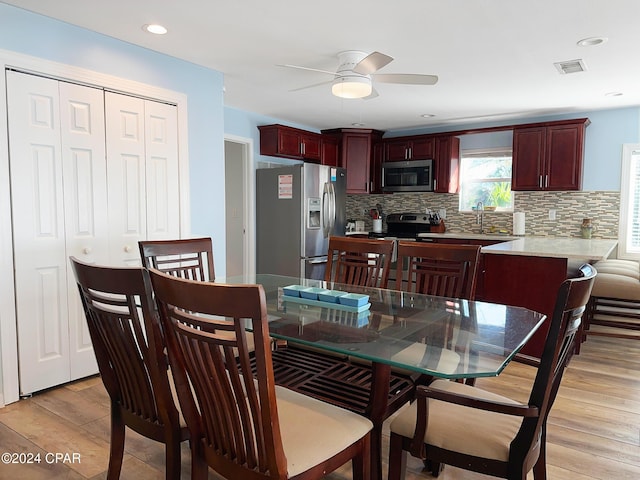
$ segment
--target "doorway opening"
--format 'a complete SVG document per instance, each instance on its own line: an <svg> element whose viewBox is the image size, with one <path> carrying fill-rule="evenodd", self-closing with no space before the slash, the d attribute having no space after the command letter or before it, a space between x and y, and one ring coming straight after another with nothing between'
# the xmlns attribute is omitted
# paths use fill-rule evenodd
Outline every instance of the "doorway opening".
<svg viewBox="0 0 640 480"><path fill-rule="evenodd" d="M225 212L226 276L247 275L255 275L255 173L253 154L253 139L225 135Z"/></svg>

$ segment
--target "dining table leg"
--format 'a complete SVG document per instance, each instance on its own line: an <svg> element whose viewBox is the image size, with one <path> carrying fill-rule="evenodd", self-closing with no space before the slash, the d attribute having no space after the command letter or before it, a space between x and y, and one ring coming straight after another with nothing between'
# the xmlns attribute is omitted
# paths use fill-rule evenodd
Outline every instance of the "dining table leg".
<svg viewBox="0 0 640 480"><path fill-rule="evenodd" d="M386 416L390 386L391 370L390 365L374 362L372 364L372 381L370 398L367 413L368 418L373 422L373 428L371 434L371 480L382 480L382 427Z"/></svg>

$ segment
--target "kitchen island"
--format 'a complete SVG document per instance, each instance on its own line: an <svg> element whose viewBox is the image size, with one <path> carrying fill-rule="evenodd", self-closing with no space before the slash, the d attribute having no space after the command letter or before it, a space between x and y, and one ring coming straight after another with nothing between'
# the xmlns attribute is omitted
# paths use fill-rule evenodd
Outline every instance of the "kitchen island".
<svg viewBox="0 0 640 480"><path fill-rule="evenodd" d="M460 233L448 232L444 233L423 233L419 235L419 240L442 243L471 244L481 245L481 256L476 288L476 299L479 300L523 307L545 314L548 318L552 318L558 288L566 278L574 275L580 265L584 263L593 263L608 258L617 245L617 240L609 239L587 239L568 237L524 237L500 234ZM540 357L549 326L547 321L529 341L521 351L520 359L535 364Z"/></svg>
<svg viewBox="0 0 640 480"><path fill-rule="evenodd" d="M546 314L548 318L552 318L557 291L561 283L568 277L573 276L581 263L594 263L607 258L617 245L617 240L549 237L523 237L517 239L482 247L483 269L481 273L483 288L480 300L524 307ZM535 363L540 358L548 330L548 322L545 322L522 350L521 359Z"/></svg>

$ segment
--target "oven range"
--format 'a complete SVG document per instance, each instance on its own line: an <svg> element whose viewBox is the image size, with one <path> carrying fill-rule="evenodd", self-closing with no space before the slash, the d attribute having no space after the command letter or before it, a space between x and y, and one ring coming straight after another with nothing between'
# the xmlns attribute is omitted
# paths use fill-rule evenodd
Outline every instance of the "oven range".
<svg viewBox="0 0 640 480"><path fill-rule="evenodd" d="M386 232L376 233L372 232L368 233L370 238L382 238L395 241L394 252L389 277L390 286L394 284L396 279L397 257L396 253L398 240L409 241L424 241L425 239L419 238L419 234L431 232L432 225L437 225L441 222L438 214L410 213L393 213L386 216L386 224L387 228ZM406 273L408 269L408 265L403 265L403 271Z"/></svg>

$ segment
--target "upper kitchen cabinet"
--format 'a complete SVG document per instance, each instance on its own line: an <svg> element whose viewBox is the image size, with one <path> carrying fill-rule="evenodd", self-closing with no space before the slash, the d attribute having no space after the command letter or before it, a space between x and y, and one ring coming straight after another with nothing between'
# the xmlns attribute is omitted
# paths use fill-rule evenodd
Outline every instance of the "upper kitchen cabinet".
<svg viewBox="0 0 640 480"><path fill-rule="evenodd" d="M530 125L514 128L513 143L512 190L527 191L553 191L580 190L582 181L584 142L585 130L590 121L585 118L572 120Z"/></svg>
<svg viewBox="0 0 640 480"><path fill-rule="evenodd" d="M270 125L258 126L260 133L260 154L264 155L298 159L319 163L321 160L321 135L319 134L278 124Z"/></svg>
<svg viewBox="0 0 640 480"><path fill-rule="evenodd" d="M384 141L385 148L384 161L396 161L434 159L434 141L433 137L419 136L417 137L391 139Z"/></svg>
<svg viewBox="0 0 640 480"><path fill-rule="evenodd" d="M337 167L339 162L339 143L338 139L332 136L322 135L321 138L321 161L322 165L332 166Z"/></svg>
<svg viewBox="0 0 640 480"><path fill-rule="evenodd" d="M383 132L370 129L332 129L321 131L325 135L331 135L338 139L340 146L340 159L339 166L345 168L347 173L347 193L357 194L368 193L372 193L375 191L374 180L373 145L381 139Z"/></svg>
<svg viewBox="0 0 640 480"><path fill-rule="evenodd" d="M434 192L439 193L457 193L459 188L459 170L460 142L459 138L454 136L436 136L434 140L435 153L434 158L434 177L435 181L434 188Z"/></svg>

